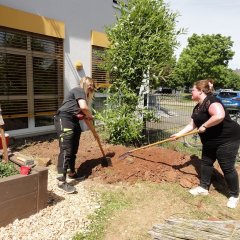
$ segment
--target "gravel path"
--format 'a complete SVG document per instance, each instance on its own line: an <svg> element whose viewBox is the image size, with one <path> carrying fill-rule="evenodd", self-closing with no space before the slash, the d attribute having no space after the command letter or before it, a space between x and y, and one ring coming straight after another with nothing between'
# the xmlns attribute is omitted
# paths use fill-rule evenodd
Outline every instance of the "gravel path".
<svg viewBox="0 0 240 240"><path fill-rule="evenodd" d="M49 166L48 183L49 199L47 207L39 212L25 219L17 220L5 227L0 228L0 240L5 240L70 240L78 232L86 232L90 222L86 217L100 207L97 201L98 197L97 194L88 191L88 180L78 182L75 186L77 190L77 194L67 194L63 192L56 187L56 173L53 166Z"/></svg>

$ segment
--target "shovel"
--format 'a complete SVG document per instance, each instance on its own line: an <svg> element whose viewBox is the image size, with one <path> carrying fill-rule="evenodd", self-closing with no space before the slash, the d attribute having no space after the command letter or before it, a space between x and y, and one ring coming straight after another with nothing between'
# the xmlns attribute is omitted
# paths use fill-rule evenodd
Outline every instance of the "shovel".
<svg viewBox="0 0 240 240"><path fill-rule="evenodd" d="M160 144L167 142L172 141L181 137L182 137L198 133L198 130L193 130L193 131L183 134L178 137L174 139L172 138L168 138L164 140L159 141L145 146L131 150L119 156L119 159L122 160L124 159L132 153L139 150L147 148Z"/></svg>
<svg viewBox="0 0 240 240"><path fill-rule="evenodd" d="M84 119L84 120L86 124L93 134L95 138L96 139L98 144L103 156L102 166L106 167L108 166L112 166L112 162L110 158L106 156L102 147L102 145L100 141L100 139L95 129L93 124L92 124L91 120L89 120L85 118Z"/></svg>

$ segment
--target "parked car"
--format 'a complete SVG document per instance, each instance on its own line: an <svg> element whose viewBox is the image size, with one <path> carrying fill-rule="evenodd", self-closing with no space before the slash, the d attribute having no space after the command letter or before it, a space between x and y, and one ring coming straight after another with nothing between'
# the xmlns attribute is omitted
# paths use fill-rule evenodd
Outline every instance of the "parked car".
<svg viewBox="0 0 240 240"><path fill-rule="evenodd" d="M218 90L217 90L213 92L213 95L216 96L221 92Z"/></svg>
<svg viewBox="0 0 240 240"><path fill-rule="evenodd" d="M167 87L160 87L153 93L158 94L172 94L172 92L173 92L171 88Z"/></svg>
<svg viewBox="0 0 240 240"><path fill-rule="evenodd" d="M222 91L218 93L216 97L221 100L226 109L233 110L240 110L240 91Z"/></svg>
<svg viewBox="0 0 240 240"><path fill-rule="evenodd" d="M223 92L221 91L227 92L231 91L232 93L233 89L216 89L218 90L214 91L213 95L216 96L221 92Z"/></svg>

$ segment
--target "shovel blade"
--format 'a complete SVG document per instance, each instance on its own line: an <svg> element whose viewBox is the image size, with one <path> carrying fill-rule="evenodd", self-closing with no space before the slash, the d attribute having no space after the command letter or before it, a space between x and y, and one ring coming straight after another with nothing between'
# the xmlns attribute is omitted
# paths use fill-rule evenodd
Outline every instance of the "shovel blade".
<svg viewBox="0 0 240 240"><path fill-rule="evenodd" d="M112 162L110 157L105 157L103 158L101 163L102 167L107 167L112 166Z"/></svg>

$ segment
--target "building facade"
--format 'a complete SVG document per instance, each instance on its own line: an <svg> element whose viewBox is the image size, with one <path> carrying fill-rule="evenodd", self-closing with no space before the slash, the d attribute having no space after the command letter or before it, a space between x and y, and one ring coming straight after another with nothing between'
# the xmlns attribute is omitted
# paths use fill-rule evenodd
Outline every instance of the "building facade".
<svg viewBox="0 0 240 240"><path fill-rule="evenodd" d="M114 23L118 8L116 1L108 0L101 1L97 0L78 1L54 0L43 0L39 1L29 0L0 0L0 103L2 107L2 113L5 124L5 130L12 136L18 137L46 133L54 131L53 121L53 117L62 100L69 90L79 84L79 79L84 76L90 76L97 79L99 85L108 83L106 73L102 72L97 66L99 60L95 52L105 49L109 45L104 29Z"/></svg>

